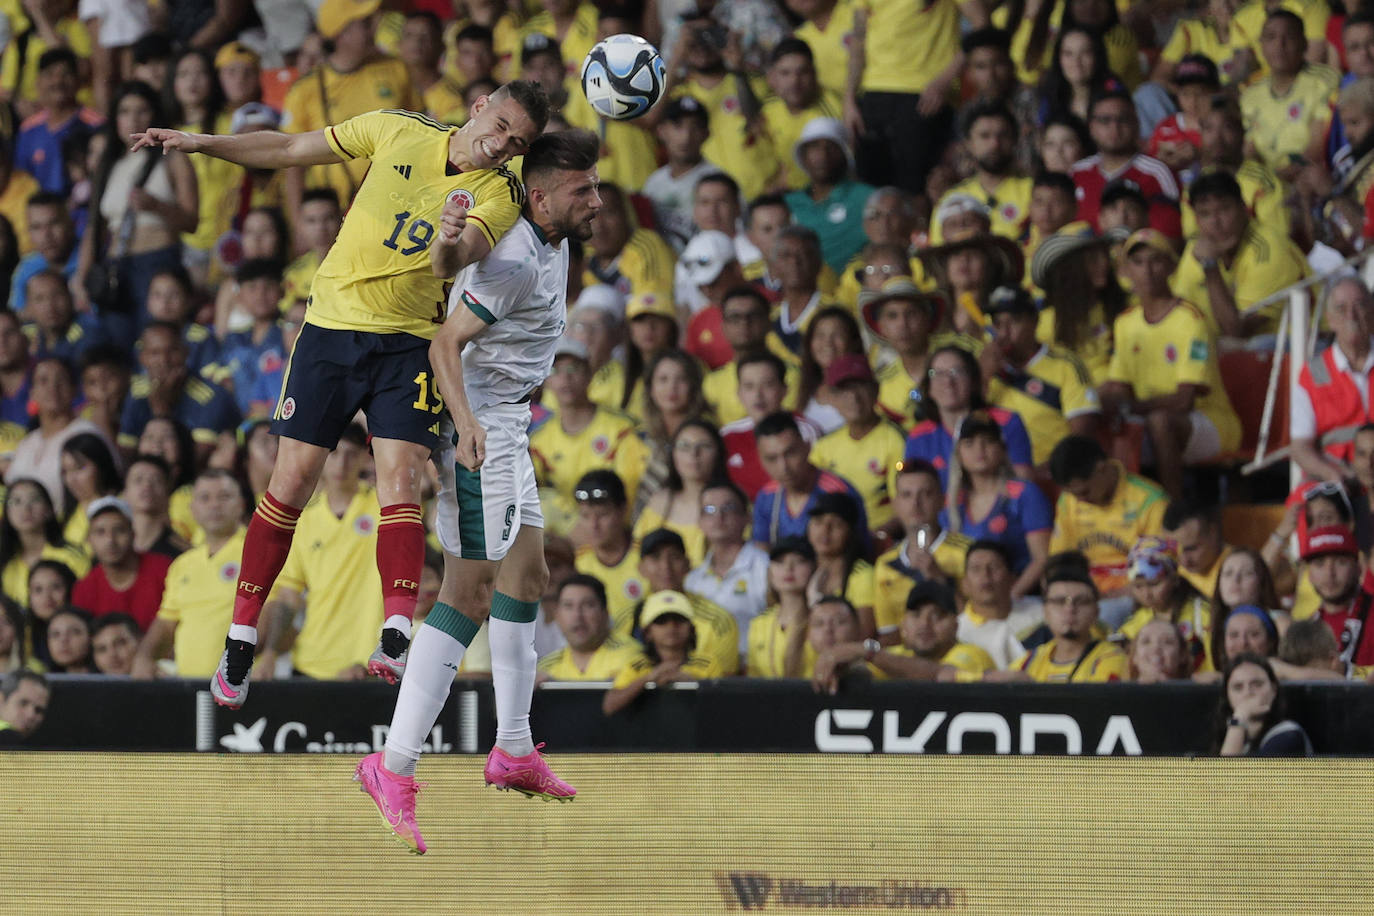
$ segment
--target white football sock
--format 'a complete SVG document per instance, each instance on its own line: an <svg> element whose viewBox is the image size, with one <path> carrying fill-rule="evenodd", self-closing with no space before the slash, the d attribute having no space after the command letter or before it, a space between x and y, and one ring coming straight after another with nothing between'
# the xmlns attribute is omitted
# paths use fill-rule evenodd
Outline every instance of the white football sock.
<svg viewBox="0 0 1374 916"><path fill-rule="evenodd" d="M384 765L387 770L403 776L413 776L423 742L428 736L447 699L458 667L467 647L455 637L433 626L420 627L410 647L408 660L385 744Z"/></svg>
<svg viewBox="0 0 1374 916"><path fill-rule="evenodd" d="M495 695L497 719L496 745L512 756L524 756L534 751L530 724L530 711L538 658L533 645L537 624L533 622L514 622L491 616L488 621L492 676Z"/></svg>

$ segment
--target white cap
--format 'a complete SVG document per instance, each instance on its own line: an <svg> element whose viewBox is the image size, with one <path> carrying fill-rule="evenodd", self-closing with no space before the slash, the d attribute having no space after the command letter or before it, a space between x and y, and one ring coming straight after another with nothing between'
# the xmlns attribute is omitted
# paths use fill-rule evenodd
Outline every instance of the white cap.
<svg viewBox="0 0 1374 916"><path fill-rule="evenodd" d="M555 351L555 360L561 356L572 356L585 362L589 362L589 352L585 343L566 334L558 340Z"/></svg>
<svg viewBox="0 0 1374 916"><path fill-rule="evenodd" d="M603 284L595 284L583 288L577 299L572 311L585 308L602 312L610 316L617 321L623 320L626 307L626 298L613 287Z"/></svg>
<svg viewBox="0 0 1374 916"><path fill-rule="evenodd" d="M990 218L990 211L987 205L972 195L967 193L960 192L947 195L940 203L934 217L935 226L941 225L949 218L969 213L973 213L985 218Z"/></svg>
<svg viewBox="0 0 1374 916"><path fill-rule="evenodd" d="M683 266L688 281L695 286L701 286L715 281L728 264L737 261L733 237L717 230L705 230L697 234L690 240L680 256L679 261Z"/></svg>
<svg viewBox="0 0 1374 916"><path fill-rule="evenodd" d="M231 133L237 134L249 129L265 128L271 130L277 129L282 123L281 115L273 108L261 102L249 102L235 110L231 119Z"/></svg>
<svg viewBox="0 0 1374 916"><path fill-rule="evenodd" d="M810 120L804 127L793 148L794 159L799 167L803 166L801 151L807 143L817 140L830 140L839 146L844 153L850 172L854 171L855 166L854 159L848 136L842 123L838 119L821 117Z"/></svg>
<svg viewBox="0 0 1374 916"><path fill-rule="evenodd" d="M86 512L88 520L93 519L100 513L112 509L119 512L129 520L133 521L133 513L128 503L119 497L110 495L98 498L92 501L88 506Z"/></svg>

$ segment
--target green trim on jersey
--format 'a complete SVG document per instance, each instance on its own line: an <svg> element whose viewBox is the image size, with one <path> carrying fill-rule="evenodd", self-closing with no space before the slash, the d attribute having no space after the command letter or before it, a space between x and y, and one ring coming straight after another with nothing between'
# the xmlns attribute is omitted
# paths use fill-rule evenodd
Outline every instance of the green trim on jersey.
<svg viewBox="0 0 1374 916"><path fill-rule="evenodd" d="M455 464L456 498L459 509L459 539L463 559L487 560L484 521L484 510L480 471L469 471L460 464Z"/></svg>

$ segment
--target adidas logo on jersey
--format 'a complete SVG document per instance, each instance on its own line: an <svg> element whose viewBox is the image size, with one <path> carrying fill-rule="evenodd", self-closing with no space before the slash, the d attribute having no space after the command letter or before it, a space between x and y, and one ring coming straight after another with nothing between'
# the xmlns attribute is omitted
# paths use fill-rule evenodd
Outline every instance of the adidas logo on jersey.
<svg viewBox="0 0 1374 916"><path fill-rule="evenodd" d="M412 166L410 165L393 165L393 167L404 179L408 180L411 174Z"/></svg>

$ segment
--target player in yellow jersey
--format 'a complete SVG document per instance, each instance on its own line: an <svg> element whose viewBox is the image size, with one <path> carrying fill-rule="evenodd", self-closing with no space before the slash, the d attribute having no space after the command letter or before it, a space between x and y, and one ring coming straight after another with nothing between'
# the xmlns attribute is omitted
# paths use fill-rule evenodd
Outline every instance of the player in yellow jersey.
<svg viewBox="0 0 1374 916"><path fill-rule="evenodd" d="M424 550L420 492L443 404L429 366L429 343L446 317L449 277L485 256L521 214L524 188L504 164L527 149L548 120L547 99L535 85L516 81L474 101L468 122L459 129L404 110L371 112L319 131L292 135L266 131L225 137L156 129L136 136L135 149L154 146L214 156L251 168L268 169L366 159L372 160L337 238L316 274L305 324L291 355L272 427L282 438L270 483L249 525L234 615L225 652L211 688L217 702L235 708L242 706L257 639L256 622L287 555L300 511L314 491L325 459L358 409L366 411L376 463L380 515L377 553L385 608L383 643L369 662L369 670L395 683L404 669Z"/></svg>

